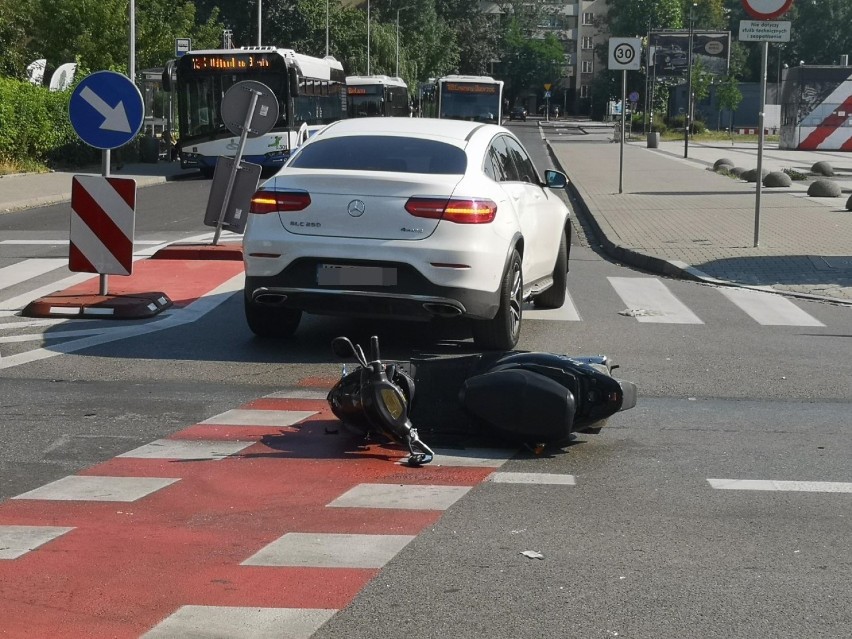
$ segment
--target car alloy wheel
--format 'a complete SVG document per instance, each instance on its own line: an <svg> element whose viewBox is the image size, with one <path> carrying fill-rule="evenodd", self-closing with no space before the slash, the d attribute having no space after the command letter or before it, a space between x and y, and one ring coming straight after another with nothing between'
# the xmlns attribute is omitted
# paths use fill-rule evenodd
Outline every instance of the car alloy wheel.
<svg viewBox="0 0 852 639"><path fill-rule="evenodd" d="M485 350L510 350L515 347L519 339L522 319L523 291L523 281L521 259L517 251L513 250L501 287L501 295L500 306L494 318L490 320L478 320L473 323L474 342L476 346Z"/></svg>

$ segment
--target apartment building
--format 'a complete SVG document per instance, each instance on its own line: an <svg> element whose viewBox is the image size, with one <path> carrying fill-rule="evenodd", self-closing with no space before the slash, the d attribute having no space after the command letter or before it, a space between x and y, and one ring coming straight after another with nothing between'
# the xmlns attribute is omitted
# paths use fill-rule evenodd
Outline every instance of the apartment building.
<svg viewBox="0 0 852 639"><path fill-rule="evenodd" d="M596 47L605 46L609 36L606 20L607 0L539 0L542 4L539 22L531 37L543 38L550 32L563 44L564 60L558 84L551 90L551 103L559 104L563 112L583 114L589 114L592 82L602 63L596 56ZM502 13L501 3L497 1L481 0L480 9L487 13Z"/></svg>

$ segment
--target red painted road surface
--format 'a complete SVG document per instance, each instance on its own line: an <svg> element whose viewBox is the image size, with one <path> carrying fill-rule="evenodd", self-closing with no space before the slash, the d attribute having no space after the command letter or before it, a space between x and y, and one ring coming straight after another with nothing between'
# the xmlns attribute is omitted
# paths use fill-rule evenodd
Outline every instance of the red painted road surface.
<svg viewBox="0 0 852 639"><path fill-rule="evenodd" d="M401 449L373 445L362 449L340 426L324 401L264 398L241 408L263 411L316 411L313 417L289 427L200 423L172 435L171 439L251 442L250 446L225 459L147 459L118 457L80 472L86 476L174 478L180 480L133 502L99 501L65 501L18 498L0 504L0 525L59 526L73 529L16 558L0 560L0 637L47 637L113 638L141 636L184 605L343 609L379 569L275 567L240 564L287 532L415 535L441 517L441 511L363 508L331 508L326 505L359 484L472 486L484 480L494 468L441 466L412 468L393 463L405 456ZM202 263L198 271L229 266L225 263Z"/></svg>

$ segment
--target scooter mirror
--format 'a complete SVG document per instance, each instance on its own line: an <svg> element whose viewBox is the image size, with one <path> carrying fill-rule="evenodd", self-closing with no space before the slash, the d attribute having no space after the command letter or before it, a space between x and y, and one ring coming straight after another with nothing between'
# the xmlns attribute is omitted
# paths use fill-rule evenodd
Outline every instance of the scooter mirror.
<svg viewBox="0 0 852 639"><path fill-rule="evenodd" d="M346 358L354 356L357 358L357 353L352 343L348 338L340 336L333 339L332 344L332 351L337 357Z"/></svg>

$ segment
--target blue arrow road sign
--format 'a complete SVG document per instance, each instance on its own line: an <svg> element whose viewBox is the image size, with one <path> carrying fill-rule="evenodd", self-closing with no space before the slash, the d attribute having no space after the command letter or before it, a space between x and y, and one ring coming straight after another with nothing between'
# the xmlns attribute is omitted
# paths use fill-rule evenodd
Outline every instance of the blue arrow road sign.
<svg viewBox="0 0 852 639"><path fill-rule="evenodd" d="M72 94L69 105L69 116L74 130L86 144L99 149L112 149L122 146L134 138L142 127L144 116L143 100L139 89L124 75L110 71L99 71L88 76L81 81Z"/></svg>

